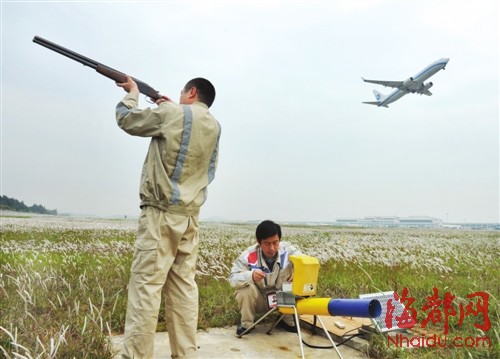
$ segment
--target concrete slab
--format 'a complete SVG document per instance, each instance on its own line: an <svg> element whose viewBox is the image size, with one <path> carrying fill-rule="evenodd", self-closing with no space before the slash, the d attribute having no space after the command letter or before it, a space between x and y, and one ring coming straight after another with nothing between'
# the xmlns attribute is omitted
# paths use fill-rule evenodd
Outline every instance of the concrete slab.
<svg viewBox="0 0 500 359"><path fill-rule="evenodd" d="M297 333L287 332L279 328L275 328L270 335L266 333L270 327L267 323L257 326L251 333L239 338L235 335L236 327L220 328L212 328L207 331L200 331L197 336L199 349L190 359L215 359L225 358L229 359L252 358L259 358L264 359L268 358L293 359L301 358L301 352ZM155 342L155 350L154 359L169 359L171 355L167 333L156 333ZM339 358L334 348L324 349L310 348L304 344L305 359L318 359L325 358L332 359ZM302 339L309 344L319 346L331 346L330 342L324 337L317 335L312 336L308 331L302 330ZM361 352L343 345L338 348L344 359L365 359L369 357ZM123 336L113 336L112 340L113 346L120 353ZM115 358L120 358L119 354Z"/></svg>

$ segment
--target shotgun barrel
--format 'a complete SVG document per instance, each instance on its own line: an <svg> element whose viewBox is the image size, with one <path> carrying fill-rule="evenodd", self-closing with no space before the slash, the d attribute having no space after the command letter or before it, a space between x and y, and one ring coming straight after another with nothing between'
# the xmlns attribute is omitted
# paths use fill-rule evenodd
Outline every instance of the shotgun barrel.
<svg viewBox="0 0 500 359"><path fill-rule="evenodd" d="M33 40L36 44L40 45L80 63L96 70L97 72L106 77L120 83L126 82L126 74L101 63L70 50L36 35ZM155 101L161 98L162 96L158 91L142 81L132 77L137 84L140 92Z"/></svg>

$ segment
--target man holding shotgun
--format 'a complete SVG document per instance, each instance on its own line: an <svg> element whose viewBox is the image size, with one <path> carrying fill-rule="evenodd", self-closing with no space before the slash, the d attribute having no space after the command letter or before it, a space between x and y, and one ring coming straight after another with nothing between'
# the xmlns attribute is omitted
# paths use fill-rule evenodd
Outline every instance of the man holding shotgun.
<svg viewBox="0 0 500 359"><path fill-rule="evenodd" d="M207 197L207 186L213 180L217 164L220 132L220 125L208 110L215 98L215 89L208 80L199 77L189 81L181 91L179 105L164 96L156 100L157 108L138 109L139 90L135 81L127 75L126 82L116 84L128 93L116 106L116 118L119 127L131 135L152 138L142 171L140 188L141 210L129 284L123 358L153 358L154 342L162 291L165 298L165 313L172 358L183 358L197 350L196 337L198 317L198 290L195 277L199 238L198 218L200 209Z"/></svg>
<svg viewBox="0 0 500 359"><path fill-rule="evenodd" d="M207 186L213 180L217 164L220 133L220 125L208 110L215 98L215 89L209 81L203 78L192 79L182 89L178 105L147 84L99 62L36 35L33 42L89 67L114 81L128 93L116 108L116 117L119 127L131 135L152 138L142 171L140 189L141 209L128 292L123 358L152 358L154 351L154 339L159 311L162 289L165 297L165 311L167 327L173 359L184 357L197 349L196 338L198 315L198 289L194 279L198 248L198 218L200 209L207 197ZM157 108L138 109L138 98L140 92L156 102Z"/></svg>

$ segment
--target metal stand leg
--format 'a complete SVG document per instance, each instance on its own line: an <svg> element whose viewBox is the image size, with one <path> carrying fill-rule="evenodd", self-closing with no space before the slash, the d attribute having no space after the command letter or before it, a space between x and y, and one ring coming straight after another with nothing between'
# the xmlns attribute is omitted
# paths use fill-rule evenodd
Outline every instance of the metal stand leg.
<svg viewBox="0 0 500 359"><path fill-rule="evenodd" d="M326 328L323 322L319 316L316 316L316 317L320 323L326 335L332 344L334 349L335 349L340 359L344 359L343 358L338 349L335 343L331 337L330 334Z"/></svg>
<svg viewBox="0 0 500 359"><path fill-rule="evenodd" d="M239 338L240 338L247 333L252 329L260 322L270 314L276 310L277 310L277 307L275 307L270 310L264 315L255 322L248 328L242 333L239 335L236 336Z"/></svg>
<svg viewBox="0 0 500 359"><path fill-rule="evenodd" d="M270 335L271 333L271 332L283 318L285 314L282 314L275 322L266 333L266 334Z"/></svg>
<svg viewBox="0 0 500 359"><path fill-rule="evenodd" d="M304 350L300 325L300 320L296 306L291 306L294 311L295 324L296 324L302 359L305 359L305 355ZM337 354L340 359L344 359L343 358L331 336L323 322L319 316L315 316L319 322L321 326L327 337L331 343ZM270 314L279 308L278 307L274 307L265 314L254 323L242 333L236 337L240 338L247 333ZM285 314L282 314L278 319L267 332L268 335L283 318Z"/></svg>
<svg viewBox="0 0 500 359"><path fill-rule="evenodd" d="M297 310L295 306L293 306L296 323L297 328L297 332L299 339L299 343L301 351L302 359L305 359L305 357L302 339L300 324L300 321Z"/></svg>
<svg viewBox="0 0 500 359"><path fill-rule="evenodd" d="M298 315L297 308L293 306L296 325L297 327L297 331L301 353L302 359L305 359L304 349L303 344L300 325L300 319ZM340 359L344 359L343 358L331 336L323 322L319 316L315 316L318 320L327 337L331 343L337 354ZM283 315L282 315L278 321L275 325L282 319Z"/></svg>

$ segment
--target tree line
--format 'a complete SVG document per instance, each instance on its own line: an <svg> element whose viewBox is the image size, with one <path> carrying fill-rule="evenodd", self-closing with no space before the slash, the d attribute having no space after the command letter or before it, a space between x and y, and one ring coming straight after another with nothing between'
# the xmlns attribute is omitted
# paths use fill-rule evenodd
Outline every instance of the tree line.
<svg viewBox="0 0 500 359"><path fill-rule="evenodd" d="M2 195L0 198L0 209L13 211L20 212L26 212L31 213L44 214L57 215L57 209L51 210L46 209L44 206L37 204L33 204L32 206L28 206L22 201Z"/></svg>

